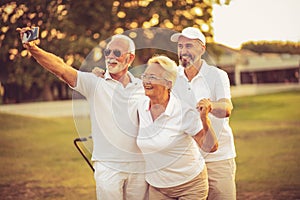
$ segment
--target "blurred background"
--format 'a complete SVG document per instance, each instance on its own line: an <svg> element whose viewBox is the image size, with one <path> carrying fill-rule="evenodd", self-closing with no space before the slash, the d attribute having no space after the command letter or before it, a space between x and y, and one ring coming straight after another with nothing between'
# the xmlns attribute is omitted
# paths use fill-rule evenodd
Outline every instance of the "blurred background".
<svg viewBox="0 0 300 200"><path fill-rule="evenodd" d="M40 39L38 43L40 47L57 55L74 68L85 71L90 71L96 66L104 68L102 51L108 39L114 34L123 33L129 36L138 44L142 42L147 47L160 45L161 49L147 48L137 49L136 58L130 70L137 76L142 72L145 61L155 53L165 53L177 62L176 44L169 41L170 34L189 26L195 26L205 34L207 41L207 53L204 57L211 63L226 71L230 78L232 98L234 106L230 124L233 130L237 154L237 198L242 200L273 199L291 200L300 199L300 111L299 107L300 97L299 73L300 69L300 0L135 0L120 0L110 1L88 0L83 1L67 0L0 0L0 7L0 185L0 199L10 200L21 199L67 200L72 199L95 199L95 185L92 172L73 145L73 140L79 136L87 137L90 133L90 123L87 103L83 101L73 101L75 96L67 85L42 68L23 47L16 31L16 27L36 26L40 27ZM81 145L88 155L90 150L86 144ZM161 29L168 30L162 38ZM174 50L170 52L162 51L170 48Z"/></svg>
<svg viewBox="0 0 300 200"><path fill-rule="evenodd" d="M22 1L15 1L1 0L0 5L0 95L0 104L8 104L25 102L63 100L72 98L72 94L68 86L40 67L27 51L23 48L16 30L17 27L34 26L40 26L40 38L39 45L46 50L52 52L62 58L70 65L78 69L82 66L87 55L96 47L104 47L104 41L113 35L127 31L130 36L134 41L138 41L137 34L128 31L139 28L148 29L156 27L179 31L188 26L198 27L205 35L208 42L207 51L214 64L223 69L229 74L231 85L235 86L247 84L286 83L299 83L300 39L299 17L300 2L296 0L279 1L263 0L186 0L182 1L166 0L138 0L96 1L49 0L37 1L32 0ZM146 49L138 52L133 67L145 62L156 50ZM83 69L88 71L97 66L101 67L102 51L93 51L95 65ZM150 42L166 43L155 38L155 31L145 32ZM177 60L176 54L169 56Z"/></svg>

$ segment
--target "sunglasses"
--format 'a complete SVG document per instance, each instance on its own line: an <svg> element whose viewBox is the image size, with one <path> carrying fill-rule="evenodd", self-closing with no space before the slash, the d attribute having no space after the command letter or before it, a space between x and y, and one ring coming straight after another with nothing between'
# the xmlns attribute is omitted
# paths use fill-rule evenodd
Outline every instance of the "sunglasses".
<svg viewBox="0 0 300 200"><path fill-rule="evenodd" d="M110 49L106 49L105 48L104 53L105 56L109 56L111 53L112 52L113 52L114 56L119 57L122 55L121 51L117 49L112 50Z"/></svg>

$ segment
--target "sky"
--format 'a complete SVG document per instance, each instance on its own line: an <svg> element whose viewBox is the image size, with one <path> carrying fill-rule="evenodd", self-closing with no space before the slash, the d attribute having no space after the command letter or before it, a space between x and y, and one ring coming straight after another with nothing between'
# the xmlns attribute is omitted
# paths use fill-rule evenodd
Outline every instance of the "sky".
<svg viewBox="0 0 300 200"><path fill-rule="evenodd" d="M300 42L300 0L231 0L230 5L214 6L213 9L213 17L214 21L212 25L214 29L214 38L215 42L220 43L233 48L239 48L243 42L264 40L271 41L277 40L286 41L293 41Z"/></svg>

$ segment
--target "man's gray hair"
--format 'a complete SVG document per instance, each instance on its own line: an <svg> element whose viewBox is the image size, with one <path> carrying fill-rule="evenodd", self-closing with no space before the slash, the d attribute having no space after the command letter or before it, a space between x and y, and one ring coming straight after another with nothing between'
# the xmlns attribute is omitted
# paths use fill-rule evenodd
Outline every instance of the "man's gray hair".
<svg viewBox="0 0 300 200"><path fill-rule="evenodd" d="M113 41L115 39L119 39L126 40L128 42L129 48L130 49L128 49L130 53L135 55L135 45L132 39L129 37L125 35L118 34L113 36L112 35L111 41Z"/></svg>

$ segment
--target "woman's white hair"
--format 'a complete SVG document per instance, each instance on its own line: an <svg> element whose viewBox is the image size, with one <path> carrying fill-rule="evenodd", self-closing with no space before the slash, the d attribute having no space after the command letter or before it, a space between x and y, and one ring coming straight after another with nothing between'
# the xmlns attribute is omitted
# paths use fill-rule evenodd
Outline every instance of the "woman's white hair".
<svg viewBox="0 0 300 200"><path fill-rule="evenodd" d="M153 63L159 64L165 71L165 72L163 75L165 79L172 82L172 87L174 86L177 76L177 66L176 62L166 56L160 55L156 55L149 59L147 64L149 65Z"/></svg>

